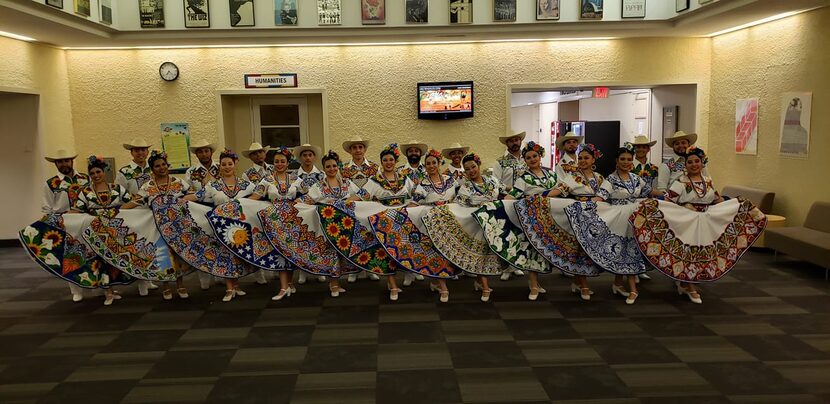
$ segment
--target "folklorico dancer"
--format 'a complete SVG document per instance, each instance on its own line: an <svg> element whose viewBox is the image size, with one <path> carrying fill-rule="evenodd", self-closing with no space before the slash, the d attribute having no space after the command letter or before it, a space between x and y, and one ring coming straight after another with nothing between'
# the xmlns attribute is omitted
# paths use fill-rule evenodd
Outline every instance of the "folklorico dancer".
<svg viewBox="0 0 830 404"><path fill-rule="evenodd" d="M287 171L289 165L293 160L293 155L291 150L284 146L279 146L271 150L275 151L273 160L272 171L265 176L256 186L252 194L248 197L255 200L264 199L272 201L294 200L297 196L297 187L302 185L302 180ZM296 289L291 282L292 271L279 271L280 289L277 295L273 296L271 300L278 301L296 292Z"/></svg>
<svg viewBox="0 0 830 404"><path fill-rule="evenodd" d="M255 142L250 145L248 149L241 152L241 154L253 162L253 166L249 168L244 172L243 177L255 186L273 171L273 166L265 161L268 150L272 150L267 146L263 146L259 143ZM266 274L265 271L259 270L253 275L257 284L267 284Z"/></svg>
<svg viewBox="0 0 830 404"><path fill-rule="evenodd" d="M269 174L270 174L273 169L272 165L266 162L266 156L268 151L271 150L268 146L263 146L259 143L253 142L247 150L243 150L240 154L251 160L253 165L244 172L243 177L252 183L257 184Z"/></svg>
<svg viewBox="0 0 830 404"><path fill-rule="evenodd" d="M425 177L426 173L424 165L421 162L422 157L427 153L428 146L424 143L416 141L410 141L409 143L403 144L399 147L404 153L408 162L398 168L399 175L400 174L407 177L416 185Z"/></svg>
<svg viewBox="0 0 830 404"><path fill-rule="evenodd" d="M317 146L309 144L304 144L293 149L293 155L299 158L300 166L297 170L296 174L302 182L296 188L297 196L299 197L306 194L312 185L322 180L326 176L323 172L319 170L316 164L321 156L321 149ZM307 275L305 271L299 271L297 283L302 284L306 283ZM325 276L318 276L318 282L326 282Z"/></svg>
<svg viewBox="0 0 830 404"><path fill-rule="evenodd" d="M630 143L633 147L635 153L632 172L648 183L652 191L650 196L660 196L661 192L656 187L657 178L659 169L657 165L650 163L649 158L651 147L655 145L657 141L650 141L647 136L639 135L634 138L634 141Z"/></svg>
<svg viewBox="0 0 830 404"><path fill-rule="evenodd" d="M75 204L80 194L81 190L89 184L90 180L88 175L75 172L74 167L74 161L78 154L73 151L64 149L60 149L44 158L48 161L55 164L58 174L46 180L43 189L42 210L43 214L62 214L68 212ZM69 287L74 302L80 302L83 298L82 288L70 282Z"/></svg>
<svg viewBox="0 0 830 404"><path fill-rule="evenodd" d="M342 148L351 155L351 160L343 165L340 171L341 177L346 180L350 181L360 188L363 189L371 177L377 174L379 170L379 165L366 159L365 155L370 142L359 137L354 137L342 143ZM379 276L371 273L365 276L366 272L360 272L361 277L367 276L373 280L379 280ZM347 279L350 284L356 281L358 274L350 274Z"/></svg>
<svg viewBox="0 0 830 404"><path fill-rule="evenodd" d="M124 205L129 203L132 197L128 191L117 183L107 184L105 170L109 167L102 157L91 156L87 159L88 167L87 171L92 183L83 188L71 212L84 213L95 216L101 215L114 218L119 209L124 209ZM113 291L113 287L104 287L105 297L104 305L111 305L114 300L120 300L121 296ZM130 278L109 265L108 276L112 282L119 278Z"/></svg>
<svg viewBox="0 0 830 404"><path fill-rule="evenodd" d="M219 165L213 161L212 157L216 149L216 145L205 140L201 140L193 143L189 147L190 152L196 155L199 164L190 167L185 174L185 181L193 192L197 192L205 187L204 186L218 177L219 173Z"/></svg>
<svg viewBox="0 0 830 404"><path fill-rule="evenodd" d="M152 145L148 143L143 139L135 139L128 143L122 145L125 149L130 151L131 156L131 160L129 164L118 169L115 180L123 188L132 195L137 194L142 185L151 179L151 169L147 161L149 149Z"/></svg>
<svg viewBox="0 0 830 404"><path fill-rule="evenodd" d="M659 192L664 193L670 189L673 183L677 181L684 172L685 168L685 155L688 148L694 145L697 139L697 134L688 134L683 131L677 131L674 135L665 139L665 144L673 149L675 156L667 159L659 166L656 187Z"/></svg>
<svg viewBox="0 0 830 404"><path fill-rule="evenodd" d="M219 177L219 165L213 161L212 157L216 149L216 145L205 140L200 140L190 145L188 150L196 156L199 163L187 169L184 180L188 185L191 192L197 192L203 189L209 183ZM214 277L200 270L198 274L201 290L207 290L215 281Z"/></svg>
<svg viewBox="0 0 830 404"><path fill-rule="evenodd" d="M136 195L141 188L152 177L152 170L147 161L149 149L152 145L145 140L137 138L128 143L121 144L125 149L129 150L132 158L129 164L120 168L117 173L115 181L131 195ZM159 289L155 284L149 281L139 280L137 284L140 296L146 296L149 290Z"/></svg>
<svg viewBox="0 0 830 404"><path fill-rule="evenodd" d="M577 171L577 156L576 151L583 138L582 136L579 136L572 132L567 132L566 134L556 139L555 143L557 152L562 154L555 167L555 171L557 178L560 182L563 181L574 172Z"/></svg>
<svg viewBox="0 0 830 404"><path fill-rule="evenodd" d="M464 179L464 169L461 162L465 154L467 154L470 147L462 146L458 143L455 143L450 146L441 150L441 155L450 161L450 163L442 174L450 176L459 186Z"/></svg>
<svg viewBox="0 0 830 404"><path fill-rule="evenodd" d="M499 141L507 147L504 155L497 159L497 163L494 167L493 171L493 175L504 187L508 191L512 188L516 179L523 174L526 169L525 163L521 156L521 150L522 144L527 132L518 132L512 131L509 135L499 137ZM509 279L511 273L518 276L524 275L523 271L509 265L501 276L501 280L505 281Z"/></svg>

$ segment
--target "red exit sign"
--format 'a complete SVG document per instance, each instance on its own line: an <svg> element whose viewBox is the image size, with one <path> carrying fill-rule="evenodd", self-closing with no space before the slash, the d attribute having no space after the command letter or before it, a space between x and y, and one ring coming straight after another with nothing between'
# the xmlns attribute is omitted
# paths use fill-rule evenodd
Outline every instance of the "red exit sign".
<svg viewBox="0 0 830 404"><path fill-rule="evenodd" d="M607 87L597 87L593 89L593 98L608 98L609 94L609 88Z"/></svg>

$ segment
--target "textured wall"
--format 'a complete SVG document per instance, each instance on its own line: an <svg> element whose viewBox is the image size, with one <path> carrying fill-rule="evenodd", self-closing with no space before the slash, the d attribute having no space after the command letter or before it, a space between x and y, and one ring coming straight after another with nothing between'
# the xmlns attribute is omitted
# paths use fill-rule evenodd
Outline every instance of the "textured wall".
<svg viewBox="0 0 830 404"><path fill-rule="evenodd" d="M708 111L711 41L707 39L642 38L638 39L567 42L473 44L414 46L144 50L67 51L73 110L73 124L81 151L115 155L121 164L127 160L127 155L118 145L124 139L139 135L158 143L160 122L184 121L190 123L193 138L217 138L217 108L214 91L218 89L239 89L244 73L296 72L303 87L324 88L328 91L329 145L337 145L349 136L359 134L377 141L369 152L374 159L381 143L417 137L437 147L444 147L455 141L473 145L489 165L503 150L496 138L508 129L509 113L507 83L611 83L636 85L682 83L700 83L699 110ZM422 121L416 118L415 84L419 81L471 80L476 81L476 118L449 122ZM174 83L163 82L158 76L158 65L167 60L175 62L181 68L181 77ZM707 116L700 115L697 127L708 128Z"/></svg>
<svg viewBox="0 0 830 404"><path fill-rule="evenodd" d="M776 192L774 212L787 216L789 225L801 225L811 204L817 200L830 200L830 189L825 178L830 171L830 160L826 154L830 149L830 117L827 112L830 101L830 80L827 68L830 64L830 54L827 50L827 40L830 36L830 9L826 8L713 38L712 49L712 71L709 139L710 171L717 186L733 183L762 188ZM811 143L809 158L805 160L787 159L778 156L778 150L781 119L780 94L791 91L813 91ZM735 99L759 97L758 156L735 155L734 151Z"/></svg>

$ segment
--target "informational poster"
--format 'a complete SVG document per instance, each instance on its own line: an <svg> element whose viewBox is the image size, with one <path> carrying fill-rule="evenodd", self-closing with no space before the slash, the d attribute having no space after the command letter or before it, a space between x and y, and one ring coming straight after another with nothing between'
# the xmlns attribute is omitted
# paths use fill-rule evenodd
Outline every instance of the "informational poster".
<svg viewBox="0 0 830 404"><path fill-rule="evenodd" d="M160 126L161 130L162 146L163 150L167 153L169 166L172 172L184 172L191 164L189 148L189 128L187 123L162 123Z"/></svg>
<svg viewBox="0 0 830 404"><path fill-rule="evenodd" d="M738 154L757 155L758 127L758 108L759 104L757 98L751 98L749 99L740 99L736 100L735 135L735 152Z"/></svg>
<svg viewBox="0 0 830 404"><path fill-rule="evenodd" d="M779 152L781 156L806 159L809 151L810 135L811 106L812 92L790 92L782 94L781 105L782 110L781 115L781 128Z"/></svg>

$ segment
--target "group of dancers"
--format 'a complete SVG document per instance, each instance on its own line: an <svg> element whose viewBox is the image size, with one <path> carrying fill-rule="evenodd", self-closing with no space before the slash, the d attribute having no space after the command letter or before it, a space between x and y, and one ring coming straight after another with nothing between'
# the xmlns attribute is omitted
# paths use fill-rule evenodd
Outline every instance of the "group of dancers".
<svg viewBox="0 0 830 404"><path fill-rule="evenodd" d="M252 167L239 173L240 155L226 148L215 162L216 145L202 141L189 146L198 161L182 178L170 175L166 154L141 139L124 144L133 161L117 170L115 183L106 182L107 163L101 157L89 156L86 175L74 170L75 152L61 149L46 157L59 171L44 184L43 218L18 232L24 248L43 269L69 282L73 301L83 300L82 288L104 289L105 306L122 297L113 287L137 282L140 296L161 285L163 299L181 298L189 298L182 277L198 271L202 289L207 289L218 279L225 280L224 302L245 295L238 279L252 274L258 283L267 283L266 273L277 272L280 286L273 300L281 300L296 292L293 273L299 269L298 284L311 276L327 282L332 298L344 293L340 278L353 282L361 272L376 281L385 276L390 300L396 301L401 290L395 273L403 272L403 286L428 277L430 290L438 292L440 302L450 301L447 280L473 276L482 301L488 302L493 291L487 278L527 274L530 301L545 293L539 276L558 270L572 278L571 291L588 301L593 293L587 279L608 272L616 276L610 291L632 305L638 297L637 278L653 268L676 281L677 292L695 303L703 303L697 283L715 281L728 272L765 228L767 218L747 200L721 198L706 173L706 153L694 145L697 136L680 131L665 139L676 155L657 165L649 163L649 150L656 143L641 135L616 150L602 151L570 131L555 141L561 155L552 171L542 165L546 149L533 141L524 144L525 132L498 137L507 149L488 176L479 156L458 143L438 151L421 142L385 145L378 153L379 164L367 159L370 141L356 137L341 144L351 160L345 163L335 151L324 153L316 145L266 147L255 142L240 154L252 162ZM596 160L614 158L615 170L606 176L595 171ZM295 171L288 168L295 159L301 164Z"/></svg>

